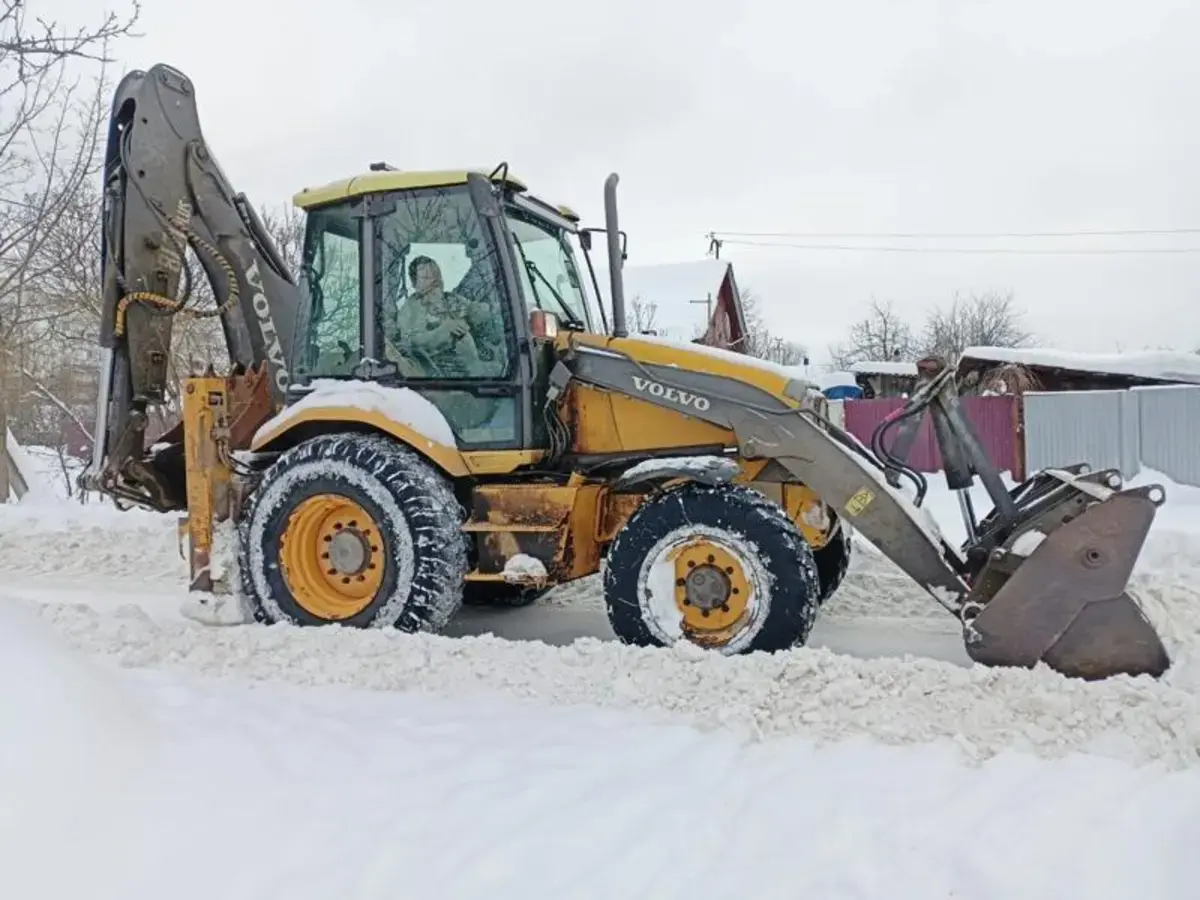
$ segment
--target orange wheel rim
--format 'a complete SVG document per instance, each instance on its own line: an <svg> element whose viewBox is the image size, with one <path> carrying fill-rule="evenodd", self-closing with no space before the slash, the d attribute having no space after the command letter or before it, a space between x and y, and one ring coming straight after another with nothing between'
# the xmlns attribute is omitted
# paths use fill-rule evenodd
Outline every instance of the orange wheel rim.
<svg viewBox="0 0 1200 900"><path fill-rule="evenodd" d="M305 499L290 514L282 536L279 557L285 583L298 605L313 616L334 621L351 618L366 609L376 597L382 583L386 557L383 536L377 522L361 505L342 495L322 494Z"/></svg>
<svg viewBox="0 0 1200 900"><path fill-rule="evenodd" d="M675 573L675 600L682 617L683 630L694 643L717 646L727 642L736 635L746 614L751 590L749 580L738 556L717 543L707 539L697 539L686 544L673 553Z"/></svg>

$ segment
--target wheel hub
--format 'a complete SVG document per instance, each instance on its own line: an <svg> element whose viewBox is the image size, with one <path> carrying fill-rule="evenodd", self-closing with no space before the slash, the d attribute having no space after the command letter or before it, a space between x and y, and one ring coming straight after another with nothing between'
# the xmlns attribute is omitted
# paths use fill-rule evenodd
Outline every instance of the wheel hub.
<svg viewBox="0 0 1200 900"><path fill-rule="evenodd" d="M732 584L727 574L719 568L713 565L705 564L692 569L685 578L684 589L685 605L689 605L703 611L710 611L727 606L731 594Z"/></svg>
<svg viewBox="0 0 1200 900"><path fill-rule="evenodd" d="M674 560L676 579L676 605L681 615L683 631L692 641L705 645L721 645L732 639L744 624L751 588L741 561L732 551L715 540L695 539L675 551Z"/></svg>
<svg viewBox="0 0 1200 900"><path fill-rule="evenodd" d="M334 494L323 494L307 498L296 506L287 521L280 543L280 565L287 587L298 604L314 616L333 621L351 618L369 607L382 587L386 556L381 530L370 514L358 503L345 496Z"/></svg>
<svg viewBox="0 0 1200 900"><path fill-rule="evenodd" d="M344 529L333 535L328 547L329 561L331 565L338 574L357 576L366 567L370 554L370 548L362 533L355 529Z"/></svg>

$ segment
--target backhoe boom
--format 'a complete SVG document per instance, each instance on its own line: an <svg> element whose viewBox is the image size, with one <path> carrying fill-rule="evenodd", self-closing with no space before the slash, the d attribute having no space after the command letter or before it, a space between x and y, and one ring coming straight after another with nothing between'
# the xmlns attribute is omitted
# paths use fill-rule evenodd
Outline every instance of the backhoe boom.
<svg viewBox="0 0 1200 900"><path fill-rule="evenodd" d="M92 464L83 484L133 503L164 511L186 508L180 428L159 438L167 447L147 456L145 446L151 408L167 403L172 334L177 319L219 318L230 365L234 373L265 368L271 405L281 406L290 378L290 340L302 299L298 286L245 196L234 190L205 143L198 119L191 81L170 66L156 65L146 72L134 71L124 78L115 92L105 159L102 228L104 306L99 340L104 350ZM190 248L214 294L211 302L199 304L186 253Z"/></svg>

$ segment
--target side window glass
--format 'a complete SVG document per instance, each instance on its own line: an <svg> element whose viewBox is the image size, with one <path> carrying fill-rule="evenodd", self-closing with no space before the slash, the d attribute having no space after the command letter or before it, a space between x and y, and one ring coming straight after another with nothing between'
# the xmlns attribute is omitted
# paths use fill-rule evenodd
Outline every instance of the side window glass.
<svg viewBox="0 0 1200 900"><path fill-rule="evenodd" d="M305 253L311 299L306 328L306 358L310 375L315 377L349 374L362 355L361 313L362 293L360 256L359 221L342 210L325 212L313 211Z"/></svg>

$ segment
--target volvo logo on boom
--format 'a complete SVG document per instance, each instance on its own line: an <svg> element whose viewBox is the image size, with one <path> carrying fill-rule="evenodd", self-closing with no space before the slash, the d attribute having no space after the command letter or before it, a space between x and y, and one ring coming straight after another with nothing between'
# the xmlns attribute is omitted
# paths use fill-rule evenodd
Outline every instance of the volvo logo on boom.
<svg viewBox="0 0 1200 900"><path fill-rule="evenodd" d="M706 411L712 406L709 399L701 395L678 389L641 376L633 376L633 383L636 391L656 397L660 397L683 406L691 407L701 412Z"/></svg>
<svg viewBox="0 0 1200 900"><path fill-rule="evenodd" d="M253 260L247 271L247 281L253 290L251 299L253 308L258 319L263 339L266 354L274 370L274 379L278 390L282 393L286 392L290 381L290 374L287 369L280 337L277 332L268 300L265 296L261 275L258 268L257 260Z"/></svg>

